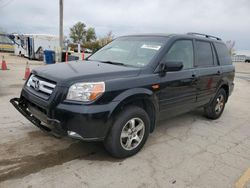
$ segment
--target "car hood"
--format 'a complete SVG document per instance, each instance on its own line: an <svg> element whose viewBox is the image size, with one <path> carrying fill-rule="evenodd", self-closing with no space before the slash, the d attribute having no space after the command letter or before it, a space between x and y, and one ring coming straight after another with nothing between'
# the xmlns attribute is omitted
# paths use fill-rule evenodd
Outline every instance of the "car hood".
<svg viewBox="0 0 250 188"><path fill-rule="evenodd" d="M119 65L115 65L97 62L98 61L73 61L75 62L63 63L59 63L45 66L34 69L32 73L41 77L57 82L57 85L67 86L72 84L72 82L83 81L104 81L115 78L123 78L137 76L140 72L141 69L137 68L123 66Z"/></svg>

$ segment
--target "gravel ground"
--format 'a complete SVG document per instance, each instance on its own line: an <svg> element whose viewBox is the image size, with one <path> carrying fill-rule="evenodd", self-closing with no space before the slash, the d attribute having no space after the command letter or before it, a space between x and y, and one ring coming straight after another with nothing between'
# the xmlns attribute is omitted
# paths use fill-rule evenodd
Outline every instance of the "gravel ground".
<svg viewBox="0 0 250 188"><path fill-rule="evenodd" d="M6 56L7 65L10 70L0 72L0 130L1 134L0 139L0 187L126 187L216 187L220 188L239 187L250 187L250 169L250 133L249 129L250 121L250 64L240 63L235 64L236 68L235 89L226 106L224 113L220 119L213 121L207 119L202 116L202 110L198 110L159 123L154 133L149 138L143 149L136 155L126 159L118 160L110 157L103 147L102 143L88 143L67 138L57 139L42 132L16 111L9 102L10 98L19 96L23 83L24 72L27 59L13 56L8 54L0 54ZM44 66L42 62L30 61L30 68Z"/></svg>

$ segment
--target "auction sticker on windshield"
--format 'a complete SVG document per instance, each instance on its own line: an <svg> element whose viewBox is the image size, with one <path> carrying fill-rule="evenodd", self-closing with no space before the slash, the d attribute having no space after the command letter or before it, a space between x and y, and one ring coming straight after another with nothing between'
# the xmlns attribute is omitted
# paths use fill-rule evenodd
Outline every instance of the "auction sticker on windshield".
<svg viewBox="0 0 250 188"><path fill-rule="evenodd" d="M140 47L146 49L158 50L162 47L159 45L152 45L144 44Z"/></svg>

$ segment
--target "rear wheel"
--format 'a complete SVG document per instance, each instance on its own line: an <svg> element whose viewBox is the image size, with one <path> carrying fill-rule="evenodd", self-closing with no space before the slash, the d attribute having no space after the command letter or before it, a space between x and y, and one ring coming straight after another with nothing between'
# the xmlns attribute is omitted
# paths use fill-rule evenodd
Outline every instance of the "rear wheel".
<svg viewBox="0 0 250 188"><path fill-rule="evenodd" d="M136 106L130 106L126 108L117 116L117 117L109 134L105 140L104 144L106 149L110 152L111 155L115 157L122 158L130 156L135 154L142 148L146 141L149 134L149 130L150 122L148 115L143 109Z"/></svg>
<svg viewBox="0 0 250 188"><path fill-rule="evenodd" d="M210 119L216 119L220 117L224 110L225 105L226 103L227 95L224 89L222 87L217 93L215 96L215 97L211 103L204 109L206 117Z"/></svg>

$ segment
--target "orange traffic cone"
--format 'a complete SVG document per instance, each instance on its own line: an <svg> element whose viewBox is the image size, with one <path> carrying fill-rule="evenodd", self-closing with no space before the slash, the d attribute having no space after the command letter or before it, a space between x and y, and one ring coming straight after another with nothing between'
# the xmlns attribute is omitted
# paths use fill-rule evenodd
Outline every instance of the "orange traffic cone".
<svg viewBox="0 0 250 188"><path fill-rule="evenodd" d="M65 60L66 64L68 61L68 51L66 51Z"/></svg>
<svg viewBox="0 0 250 188"><path fill-rule="evenodd" d="M30 74L30 70L28 62L26 63L25 74L23 80L27 80L29 78Z"/></svg>
<svg viewBox="0 0 250 188"><path fill-rule="evenodd" d="M4 56L2 56L2 61L1 70L8 70L7 67L6 61L4 60Z"/></svg>

